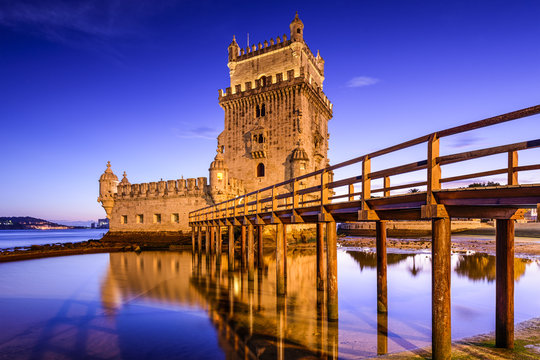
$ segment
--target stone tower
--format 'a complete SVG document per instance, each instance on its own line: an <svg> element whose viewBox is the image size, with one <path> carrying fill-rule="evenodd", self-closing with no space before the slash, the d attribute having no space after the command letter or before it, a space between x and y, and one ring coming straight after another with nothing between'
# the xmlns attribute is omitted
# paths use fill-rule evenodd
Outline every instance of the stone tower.
<svg viewBox="0 0 540 360"><path fill-rule="evenodd" d="M108 219L111 219L112 210L114 206L115 196L117 192L118 180L117 176L112 172L110 161L108 161L106 170L104 172L100 177L99 182L99 193L98 202L101 202L104 209L105 209L106 213Z"/></svg>
<svg viewBox="0 0 540 360"><path fill-rule="evenodd" d="M328 166L328 122L332 116L332 105L323 92L324 72L324 61L318 53L315 57L304 41L304 26L297 14L290 25L290 40L284 35L241 50L234 37L228 48L228 65L230 72L230 87L219 93L219 102L225 113L224 131L218 136L218 145L223 151L223 159L228 168L228 176L243 180L245 187L248 192L280 182Z"/></svg>

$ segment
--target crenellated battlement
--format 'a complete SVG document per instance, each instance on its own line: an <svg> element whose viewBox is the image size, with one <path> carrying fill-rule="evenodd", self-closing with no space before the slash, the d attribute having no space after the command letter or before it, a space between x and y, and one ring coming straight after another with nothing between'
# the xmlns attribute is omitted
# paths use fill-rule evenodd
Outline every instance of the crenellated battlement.
<svg viewBox="0 0 540 360"><path fill-rule="evenodd" d="M248 96L260 94L266 92L276 90L288 86L293 86L299 84L305 84L332 113L333 105L323 92L321 86L313 81L312 77L308 71L306 72L304 67L300 67L300 71L297 75L294 70L295 69L288 70L285 74L279 73L261 78L254 81L249 81L242 84L236 84L233 88L228 86L225 90L221 89L218 90L218 98L220 102L230 101Z"/></svg>
<svg viewBox="0 0 540 360"><path fill-rule="evenodd" d="M119 184L117 190L116 199L127 199L131 198L136 199L140 199L164 197L201 196L207 194L208 190L207 177L200 177L198 178L193 178L172 180L134 184Z"/></svg>
<svg viewBox="0 0 540 360"><path fill-rule="evenodd" d="M283 37L277 36L275 42L273 38L271 38L270 41L265 40L261 45L260 41L257 45L254 44L245 48L240 48L237 55L236 61L241 61L276 50L289 46L293 41L291 40L287 40L287 35L284 33Z"/></svg>

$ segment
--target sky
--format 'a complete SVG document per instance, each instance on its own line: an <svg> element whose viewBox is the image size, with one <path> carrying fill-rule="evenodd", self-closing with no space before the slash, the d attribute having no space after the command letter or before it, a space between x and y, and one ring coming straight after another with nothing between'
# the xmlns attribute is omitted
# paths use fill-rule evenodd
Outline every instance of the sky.
<svg viewBox="0 0 540 360"><path fill-rule="evenodd" d="M0 216L31 216L48 219L87 220L106 217L98 201L98 179L109 160L119 179L125 170L131 183L206 176L225 119L217 101L218 90L229 86L226 49L234 34L242 47L246 47L247 33L252 44L287 34L296 10L305 25L304 39L314 52L318 49L325 62L324 91L335 107L330 125L329 157L332 164L445 128L540 104L540 1L499 0L476 0L276 1L100 0L0 0L0 150L3 156L0 171ZM440 143L443 154L540 138L540 116L535 116L496 127L446 139ZM417 147L402 155L388 157L372 165L373 170L425 158L425 147ZM506 167L506 156L495 157L470 164L471 173L482 167ZM520 164L538 163L539 153L529 150L520 155ZM522 182L538 182L538 172L519 175ZM462 167L443 170L443 175L464 172Z"/></svg>

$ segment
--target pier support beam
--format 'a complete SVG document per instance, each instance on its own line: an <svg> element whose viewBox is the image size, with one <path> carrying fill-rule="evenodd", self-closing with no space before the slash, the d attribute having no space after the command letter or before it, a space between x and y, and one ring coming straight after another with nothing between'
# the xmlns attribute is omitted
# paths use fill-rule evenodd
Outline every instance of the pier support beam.
<svg viewBox="0 0 540 360"><path fill-rule="evenodd" d="M196 245L196 226L192 226L191 236L192 244L192 254L194 254L196 249L195 243Z"/></svg>
<svg viewBox="0 0 540 360"><path fill-rule="evenodd" d="M327 274L327 284L328 318L329 321L336 321L338 318L338 294L337 271L337 230L335 221L326 222L327 251L327 264L326 268Z"/></svg>
<svg viewBox="0 0 540 360"><path fill-rule="evenodd" d="M324 228L325 222L318 222L317 225L316 251L316 262L317 270L316 268L317 276L317 282L316 286L318 291L324 291L324 276L325 278L324 269Z"/></svg>
<svg viewBox="0 0 540 360"><path fill-rule="evenodd" d="M284 238L283 240L284 230L283 232L284 225L279 222L276 226L276 279L276 291L277 295L285 295L285 283L284 250Z"/></svg>
<svg viewBox="0 0 540 360"><path fill-rule="evenodd" d="M287 228L285 224L283 224L283 259L284 273L284 277L287 278L288 269L287 268L287 249L288 245L287 236Z"/></svg>
<svg viewBox="0 0 540 360"><path fill-rule="evenodd" d="M496 347L512 349L514 346L514 220L504 219L497 219L496 222Z"/></svg>
<svg viewBox="0 0 540 360"><path fill-rule="evenodd" d="M210 232L210 226L206 226L205 237L205 250L206 254L209 254Z"/></svg>
<svg viewBox="0 0 540 360"><path fill-rule="evenodd" d="M254 281L254 254L255 256L254 249L254 227L251 223L247 227L247 252L248 274L248 280L250 281Z"/></svg>
<svg viewBox="0 0 540 360"><path fill-rule="evenodd" d="M432 221L432 352L433 359L438 360L447 359L451 359L451 227L450 218L433 218Z"/></svg>
<svg viewBox="0 0 540 360"><path fill-rule="evenodd" d="M235 244L234 233L234 226L232 225L228 225L228 265L229 271L233 271L234 269L234 248Z"/></svg>
<svg viewBox="0 0 540 360"><path fill-rule="evenodd" d="M214 245L215 237L215 226L210 226L210 236L209 247L209 251L210 253L214 253L215 251Z"/></svg>
<svg viewBox="0 0 540 360"><path fill-rule="evenodd" d="M197 229L197 252L200 254L202 251L202 226L198 226Z"/></svg>
<svg viewBox="0 0 540 360"><path fill-rule="evenodd" d="M263 257L263 235L264 225L258 225L257 228L257 240L258 248L257 257L258 255L257 264L259 269L263 269L264 268Z"/></svg>
<svg viewBox="0 0 540 360"><path fill-rule="evenodd" d="M247 226L246 225L242 225L241 228L241 246L240 250L241 260L241 264L242 270L245 270L246 264L246 230Z"/></svg>
<svg viewBox="0 0 540 360"><path fill-rule="evenodd" d="M387 313L387 257L386 240L387 236L386 221L376 221L376 245L377 267L377 313Z"/></svg>

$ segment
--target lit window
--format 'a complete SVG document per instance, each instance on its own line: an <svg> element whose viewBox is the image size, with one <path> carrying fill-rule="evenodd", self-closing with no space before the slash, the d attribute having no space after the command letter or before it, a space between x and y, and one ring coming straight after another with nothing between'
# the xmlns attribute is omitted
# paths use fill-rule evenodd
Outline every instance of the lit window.
<svg viewBox="0 0 540 360"><path fill-rule="evenodd" d="M179 223L179 215L178 213L174 213L172 214L171 215L171 222L174 223Z"/></svg>
<svg viewBox="0 0 540 360"><path fill-rule="evenodd" d="M122 215L121 218L121 224L127 224L127 217L128 219L127 215Z"/></svg>
<svg viewBox="0 0 540 360"><path fill-rule="evenodd" d="M161 214L154 214L153 217L153 222L159 224L161 223Z"/></svg>
<svg viewBox="0 0 540 360"><path fill-rule="evenodd" d="M142 224L144 222L144 218L143 214L138 214L136 218L136 222L140 224Z"/></svg>
<svg viewBox="0 0 540 360"><path fill-rule="evenodd" d="M217 174L217 178L218 180L222 180L223 178L223 173L219 172Z"/></svg>

